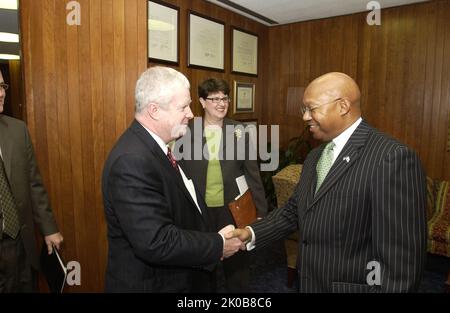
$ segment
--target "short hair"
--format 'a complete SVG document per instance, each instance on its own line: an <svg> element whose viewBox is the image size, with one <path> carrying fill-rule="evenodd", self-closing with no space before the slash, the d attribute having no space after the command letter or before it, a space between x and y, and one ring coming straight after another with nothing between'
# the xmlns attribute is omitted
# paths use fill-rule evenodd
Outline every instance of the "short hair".
<svg viewBox="0 0 450 313"><path fill-rule="evenodd" d="M221 92L226 95L229 95L230 91L229 85L228 85L227 81L224 80L219 78L209 78L202 82L198 87L198 94L200 98L206 99L210 93Z"/></svg>
<svg viewBox="0 0 450 313"><path fill-rule="evenodd" d="M143 72L136 83L135 92L135 112L139 113L148 106L149 103L156 103L163 107L167 107L171 101L175 90L181 88L190 89L190 84L185 75L171 68L167 67L156 66L150 68Z"/></svg>

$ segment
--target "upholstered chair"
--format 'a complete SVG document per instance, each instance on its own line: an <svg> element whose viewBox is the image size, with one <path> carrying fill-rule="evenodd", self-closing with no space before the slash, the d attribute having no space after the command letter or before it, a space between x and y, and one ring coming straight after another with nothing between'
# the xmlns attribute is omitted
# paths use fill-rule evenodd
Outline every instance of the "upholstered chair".
<svg viewBox="0 0 450 313"><path fill-rule="evenodd" d="M272 177L272 179L275 189L277 200L277 205L279 209L284 205L293 193L296 186L300 178L300 174L302 169L302 164L294 164L286 167ZM288 237L285 241L285 246L287 259L288 273L288 278L287 283L288 287L292 287L292 285L297 276L296 266L298 250L298 232L295 232Z"/></svg>
<svg viewBox="0 0 450 313"><path fill-rule="evenodd" d="M450 257L450 181L445 181L435 180L427 176L427 208L428 230L428 242L427 249L429 253L435 254L447 257ZM450 268L449 270L446 284L447 286L447 291L450 291Z"/></svg>

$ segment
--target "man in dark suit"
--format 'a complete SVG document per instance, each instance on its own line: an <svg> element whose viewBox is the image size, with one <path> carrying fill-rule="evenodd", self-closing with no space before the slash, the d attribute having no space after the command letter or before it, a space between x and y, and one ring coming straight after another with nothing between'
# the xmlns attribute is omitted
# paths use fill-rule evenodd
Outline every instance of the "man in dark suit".
<svg viewBox="0 0 450 313"><path fill-rule="evenodd" d="M36 287L35 272L39 266L36 250L34 223L38 225L41 232L45 237L45 242L50 254L54 245L58 250L63 239L58 230L38 168L29 134L25 122L0 114L0 250L0 292L34 292ZM7 86L0 70L0 113L3 112Z"/></svg>
<svg viewBox="0 0 450 313"><path fill-rule="evenodd" d="M174 69L163 67L152 67L143 73L137 82L135 92L136 108L135 119L113 148L105 164L102 183L104 203L108 232L109 251L106 278L106 292L215 292L213 271L217 263L223 258L228 257L240 249L241 243L237 238L225 241L223 234L234 228L227 226L218 233L210 228L209 218L203 200L198 194L192 181L187 179L182 168L176 162L167 144L185 133L189 119L193 117L190 107L191 100L189 90L190 86L186 77Z"/></svg>
<svg viewBox="0 0 450 313"><path fill-rule="evenodd" d="M424 270L426 251L426 220L425 216L426 196L425 175L418 156L406 146L376 130L361 119L360 92L356 83L347 75L335 72L326 74L316 79L306 88L303 99L303 119L308 125L313 137L326 143L310 152L304 164L300 180L293 195L284 207L271 213L267 218L244 229L236 230L226 237L236 236L248 241L247 249L264 246L270 241L280 239L298 229L300 235L297 265L300 292L408 292L417 290Z"/></svg>

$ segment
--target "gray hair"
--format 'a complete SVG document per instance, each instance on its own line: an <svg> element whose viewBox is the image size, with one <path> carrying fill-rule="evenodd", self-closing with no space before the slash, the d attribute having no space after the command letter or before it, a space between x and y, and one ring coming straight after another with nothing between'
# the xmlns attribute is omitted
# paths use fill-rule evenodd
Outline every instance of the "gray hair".
<svg viewBox="0 0 450 313"><path fill-rule="evenodd" d="M135 93L135 111L137 115L139 113L147 107L149 103L156 103L165 108L171 101L173 96L174 90L181 88L190 89L190 84L185 75L171 68L167 67L156 66L148 69L142 73L136 84Z"/></svg>

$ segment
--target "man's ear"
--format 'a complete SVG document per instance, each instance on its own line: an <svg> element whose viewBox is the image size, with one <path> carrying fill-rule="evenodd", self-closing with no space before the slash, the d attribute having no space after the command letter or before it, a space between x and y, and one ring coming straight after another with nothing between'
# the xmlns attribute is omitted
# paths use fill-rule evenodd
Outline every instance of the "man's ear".
<svg viewBox="0 0 450 313"><path fill-rule="evenodd" d="M155 103L150 103L147 107L147 109L146 110L149 117L154 120L159 120L160 118L160 106Z"/></svg>
<svg viewBox="0 0 450 313"><path fill-rule="evenodd" d="M350 112L351 104L351 103L348 98L343 98L339 100L340 112L341 115L345 115L349 113Z"/></svg>

